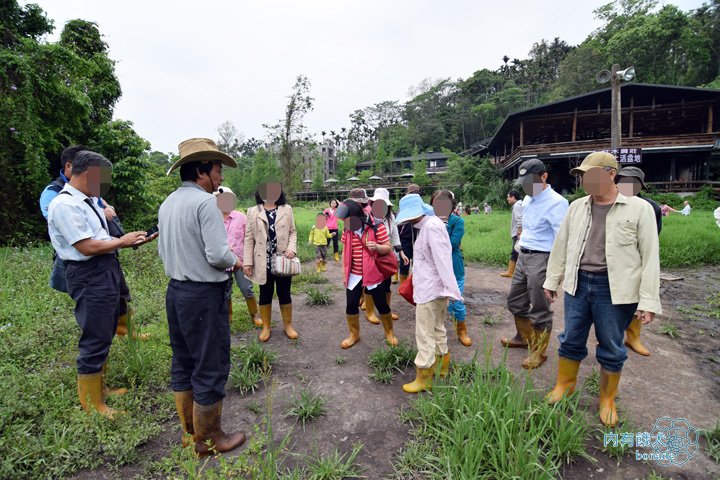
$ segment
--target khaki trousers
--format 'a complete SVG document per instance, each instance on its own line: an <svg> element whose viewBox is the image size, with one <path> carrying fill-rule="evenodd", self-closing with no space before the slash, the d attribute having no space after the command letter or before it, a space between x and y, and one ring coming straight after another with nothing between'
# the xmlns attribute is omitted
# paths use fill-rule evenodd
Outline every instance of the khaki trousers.
<svg viewBox="0 0 720 480"><path fill-rule="evenodd" d="M445 355L448 351L446 330L444 324L444 320L445 314L448 304L447 298L440 298L427 303L416 305L416 341L418 352L415 361L415 365L419 368L424 369L431 368L435 362L435 355Z"/></svg>

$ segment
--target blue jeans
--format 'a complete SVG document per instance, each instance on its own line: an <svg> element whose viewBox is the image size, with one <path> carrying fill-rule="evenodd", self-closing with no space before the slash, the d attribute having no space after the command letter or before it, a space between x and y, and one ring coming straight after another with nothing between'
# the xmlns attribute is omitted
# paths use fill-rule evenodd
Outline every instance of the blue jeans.
<svg viewBox="0 0 720 480"><path fill-rule="evenodd" d="M466 308L464 302L450 300L448 307L448 311L452 317L458 322L464 322L466 318ZM464 290L465 279L463 278L457 280L457 284L462 295Z"/></svg>
<svg viewBox="0 0 720 480"><path fill-rule="evenodd" d="M588 355L587 342L590 328L593 323L598 344L595 357L604 369L613 372L621 371L627 356L626 348L623 342L624 334L632 319L636 310L637 304L628 304L612 305L609 283L607 274L596 274L579 271L575 296L565 293L564 302L564 313L565 329L559 336L560 343L559 356L572 360L581 361Z"/></svg>

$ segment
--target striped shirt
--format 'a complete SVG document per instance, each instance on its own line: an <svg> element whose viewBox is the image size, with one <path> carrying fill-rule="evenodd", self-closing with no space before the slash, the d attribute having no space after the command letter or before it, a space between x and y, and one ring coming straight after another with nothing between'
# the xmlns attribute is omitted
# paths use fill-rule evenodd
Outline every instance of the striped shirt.
<svg viewBox="0 0 720 480"><path fill-rule="evenodd" d="M366 241L367 235L363 234L363 239L355 231L351 236L351 251L352 255L350 272L355 275L362 276L363 269L362 268L363 256L362 254L363 242ZM379 224L377 228L376 243L381 244L385 244L389 242L389 238L387 230L383 224Z"/></svg>

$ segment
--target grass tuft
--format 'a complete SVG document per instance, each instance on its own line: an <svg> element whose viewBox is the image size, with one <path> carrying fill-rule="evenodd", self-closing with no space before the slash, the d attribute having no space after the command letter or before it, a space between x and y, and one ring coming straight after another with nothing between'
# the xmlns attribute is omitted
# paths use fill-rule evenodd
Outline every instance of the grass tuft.
<svg viewBox="0 0 720 480"><path fill-rule="evenodd" d="M372 351L368 358L368 365L374 370L369 378L377 383L389 384L393 382L394 374L398 372L402 372L408 365L412 364L417 352L411 345L401 341L397 346L381 346Z"/></svg>
<svg viewBox="0 0 720 480"><path fill-rule="evenodd" d="M679 338L679 328L668 321L666 321L657 331L658 334L662 334L667 335L674 339Z"/></svg>
<svg viewBox="0 0 720 480"><path fill-rule="evenodd" d="M295 417L304 427L305 423L318 417L323 416L327 413L326 401L322 396L314 394L307 388L301 391L299 396L294 398L291 402L291 406L287 413L287 416Z"/></svg>
<svg viewBox="0 0 720 480"><path fill-rule="evenodd" d="M333 298L331 294L326 291L321 291L314 287L310 287L307 291L307 296L305 304L311 306L323 306L331 304L333 302Z"/></svg>
<svg viewBox="0 0 720 480"><path fill-rule="evenodd" d="M276 361L277 354L267 349L255 339L253 341L243 345L236 346L231 348L231 367L229 377L230 387L235 389L242 395L249 393L254 393L263 379L271 373L273 363Z"/></svg>
<svg viewBox="0 0 720 480"><path fill-rule="evenodd" d="M702 431L702 435L704 436L707 443L707 452L709 457L713 459L716 463L720 463L720 419L713 430L706 430Z"/></svg>

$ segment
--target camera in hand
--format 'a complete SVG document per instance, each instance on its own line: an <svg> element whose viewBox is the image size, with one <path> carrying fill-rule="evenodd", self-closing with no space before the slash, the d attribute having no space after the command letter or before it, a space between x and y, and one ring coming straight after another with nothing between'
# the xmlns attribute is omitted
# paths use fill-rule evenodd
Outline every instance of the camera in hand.
<svg viewBox="0 0 720 480"><path fill-rule="evenodd" d="M155 225L146 231L146 237L149 237L153 235L159 231L158 225Z"/></svg>

